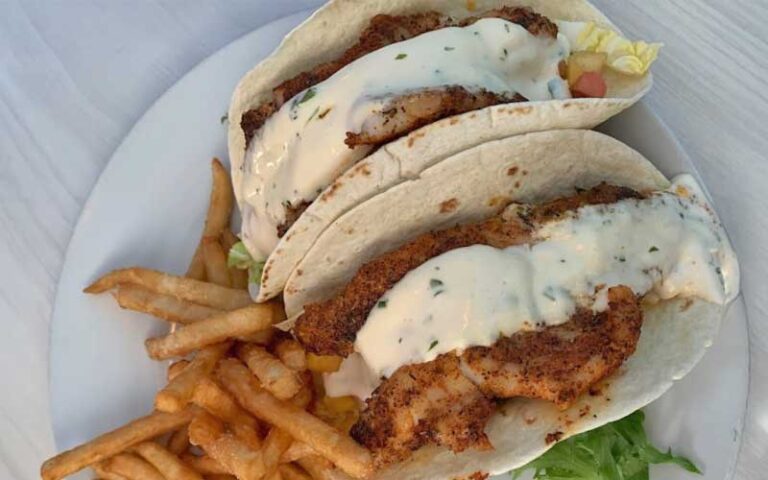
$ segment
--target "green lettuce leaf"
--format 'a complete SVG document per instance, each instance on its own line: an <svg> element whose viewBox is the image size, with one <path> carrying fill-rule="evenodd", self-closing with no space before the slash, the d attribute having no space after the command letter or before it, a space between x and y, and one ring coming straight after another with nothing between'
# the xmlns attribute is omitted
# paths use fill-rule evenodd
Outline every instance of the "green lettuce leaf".
<svg viewBox="0 0 768 480"><path fill-rule="evenodd" d="M261 260L254 260L249 253L242 241L232 246L228 254L227 265L231 267L244 270L248 270L249 283L260 283L265 261Z"/></svg>
<svg viewBox="0 0 768 480"><path fill-rule="evenodd" d="M691 461L683 457L673 455L669 449L666 453L659 450L648 441L644 428L644 413L639 410L626 417L593 430L577 435L557 444L541 456L522 467L510 472L513 480L519 478L524 471L533 470L533 480L649 480L649 465L654 464L671 463L679 466L690 472L701 473Z"/></svg>

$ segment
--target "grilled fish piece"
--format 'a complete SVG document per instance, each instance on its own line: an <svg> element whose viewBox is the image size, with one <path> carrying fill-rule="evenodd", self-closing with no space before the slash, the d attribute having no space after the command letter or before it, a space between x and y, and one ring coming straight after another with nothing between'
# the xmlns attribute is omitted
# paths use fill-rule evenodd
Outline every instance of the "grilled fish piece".
<svg viewBox="0 0 768 480"><path fill-rule="evenodd" d="M493 400L517 397L536 398L554 402L560 408L566 408L591 387L616 371L635 350L640 334L643 316L639 300L627 286L618 286L608 289L608 310L596 314L582 308L565 324L503 337L490 347L471 347L458 356L452 353L442 355L433 361L420 364L403 366L377 388L351 431L352 437L371 450L378 467L406 459L411 452L426 444L443 445L458 453L468 448L487 449L492 447L484 433L484 427L494 411Z"/></svg>
<svg viewBox="0 0 768 480"><path fill-rule="evenodd" d="M358 422L352 427L351 434L355 439L373 451L377 464L381 466L405 459L415 450L429 443L447 446L457 453L468 448L489 449L491 445L483 430L486 423L496 409L493 402L461 372L459 359L454 355L443 355L431 362L401 367L377 389Z"/></svg>
<svg viewBox="0 0 768 480"><path fill-rule="evenodd" d="M433 11L397 16L380 14L373 17L368 26L361 34L357 43L346 50L339 58L319 65L310 70L299 74L285 81L273 89L273 97L243 114L240 124L248 145L255 133L271 115L275 113L283 104L304 90L325 80L350 63L367 54L391 44L409 39L440 28L455 26L468 26L483 18L500 18L520 25L528 30L531 34L555 38L558 32L556 25L545 17L534 12L530 8L512 7L502 7L459 21L455 20Z"/></svg>
<svg viewBox="0 0 768 480"><path fill-rule="evenodd" d="M614 203L625 198L641 198L640 194L628 188L603 184L577 194L540 205L519 208L516 216L512 217L501 215L477 224L460 226L422 235L401 247L363 265L342 292L338 295L325 301L306 305L294 328L294 333L308 350L318 354L348 356L353 350L353 344L357 333L364 324L368 314L382 296L410 271L432 258L453 249L480 244L501 248L531 242L535 227L585 205Z"/></svg>
<svg viewBox="0 0 768 480"><path fill-rule="evenodd" d="M422 90L396 97L390 100L382 111L366 119L360 132L347 132L346 144L351 148L362 145L381 145L440 119L498 104L524 101L528 100L520 94L509 96L497 94L483 89L474 92L458 86L451 86L442 88Z"/></svg>

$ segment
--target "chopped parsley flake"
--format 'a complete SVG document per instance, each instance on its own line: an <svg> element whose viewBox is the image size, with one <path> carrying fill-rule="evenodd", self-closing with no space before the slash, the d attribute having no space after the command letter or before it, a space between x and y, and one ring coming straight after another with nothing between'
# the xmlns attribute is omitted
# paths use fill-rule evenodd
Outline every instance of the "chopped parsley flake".
<svg viewBox="0 0 768 480"><path fill-rule="evenodd" d="M401 60L407 57L407 54L403 53L399 53L395 58L397 60Z"/></svg>
<svg viewBox="0 0 768 480"><path fill-rule="evenodd" d="M509 32L510 32L510 28L508 23L505 23L504 26L506 31Z"/></svg>
<svg viewBox="0 0 768 480"><path fill-rule="evenodd" d="M659 250L656 246L652 246L651 248L650 246L649 253L657 252Z"/></svg>
<svg viewBox="0 0 768 480"><path fill-rule="evenodd" d="M308 124L317 114L319 110L319 107L316 107L308 119L306 123Z"/></svg>
<svg viewBox="0 0 768 480"><path fill-rule="evenodd" d="M401 344L403 339L401 336L398 340L398 343Z"/></svg>
<svg viewBox="0 0 768 480"><path fill-rule="evenodd" d="M228 114L224 114L224 115L220 117L220 122L221 124L225 124L228 120Z"/></svg>
<svg viewBox="0 0 768 480"><path fill-rule="evenodd" d="M447 46L445 46L444 49L446 51L451 51L455 50L455 47Z"/></svg>
<svg viewBox="0 0 768 480"><path fill-rule="evenodd" d="M542 293L542 295L552 301L556 301L556 298L553 291L551 287L547 287Z"/></svg>
<svg viewBox="0 0 768 480"><path fill-rule="evenodd" d="M310 100L314 97L316 96L316 92L314 88L309 88L305 93L301 99L299 100L298 104L302 104Z"/></svg>
<svg viewBox="0 0 768 480"><path fill-rule="evenodd" d="M437 290L433 295L433 297L436 297L441 294L445 292L445 290Z"/></svg>
<svg viewBox="0 0 768 480"><path fill-rule="evenodd" d="M430 280L430 287L434 289L435 288L437 288L443 286L444 284L441 280L433 278L431 279Z"/></svg>
<svg viewBox="0 0 768 480"><path fill-rule="evenodd" d="M428 349L428 351L431 351L434 347L438 345L439 341L437 340L433 340L430 345Z"/></svg>
<svg viewBox="0 0 768 480"><path fill-rule="evenodd" d="M386 308L388 301L386 300L381 300L377 302L377 308Z"/></svg>

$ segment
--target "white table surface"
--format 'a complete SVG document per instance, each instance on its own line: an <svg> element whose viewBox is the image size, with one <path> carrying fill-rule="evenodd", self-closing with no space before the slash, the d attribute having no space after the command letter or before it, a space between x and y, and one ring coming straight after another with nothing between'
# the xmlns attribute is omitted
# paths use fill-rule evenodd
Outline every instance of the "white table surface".
<svg viewBox="0 0 768 480"><path fill-rule="evenodd" d="M135 122L157 97L200 61L238 37L271 20L321 3L316 0L230 0L226 1L116 0L0 0L0 479L36 479L40 461L54 453L48 399L48 348L51 307L67 244L83 204L114 149ZM645 101L666 121L699 168L739 252L743 268L743 288L750 324L751 374L750 397L736 479L765 479L768 465L768 291L764 277L768 271L768 159L768 94L765 79L768 75L768 40L764 33L768 15L768 2L741 0L646 1L636 3L603 0L596 2L626 33L667 44L655 69L656 85Z"/></svg>

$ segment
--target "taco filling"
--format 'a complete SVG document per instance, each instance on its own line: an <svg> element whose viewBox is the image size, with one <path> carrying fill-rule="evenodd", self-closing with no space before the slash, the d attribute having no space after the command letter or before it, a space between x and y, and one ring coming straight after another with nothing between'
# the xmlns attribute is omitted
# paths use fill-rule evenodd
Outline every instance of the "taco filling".
<svg viewBox="0 0 768 480"><path fill-rule="evenodd" d="M350 434L373 452L378 467L407 459L414 450L431 443L456 451L493 448L483 430L496 409L496 400L518 397L541 399L564 409L616 371L634 352L641 333L644 305L676 298L693 298L724 305L738 293L738 266L724 231L697 184L690 176L680 176L667 191L645 192L604 184L540 205L513 204L498 216L480 223L430 232L364 265L337 296L305 306L293 329L296 336L312 353L346 357L339 371L325 376L326 389L329 396L356 395L367 403Z"/></svg>
<svg viewBox="0 0 768 480"><path fill-rule="evenodd" d="M432 11L402 16L376 15L354 44L335 60L321 64L274 87L271 98L244 113L240 122L246 141L246 155L242 165L242 183L236 186L243 212L243 240L253 258L266 258L304 210L338 175L379 146L443 118L503 103L603 96L611 92L602 71L610 70L636 76L644 75L656 55L659 46L629 42L615 32L588 22L553 21L527 8L504 7L459 20Z"/></svg>

